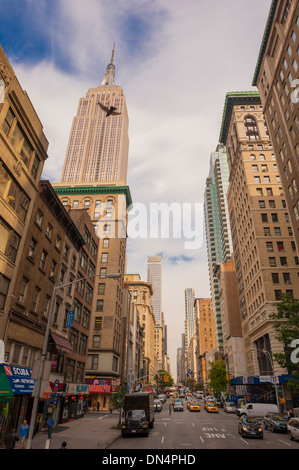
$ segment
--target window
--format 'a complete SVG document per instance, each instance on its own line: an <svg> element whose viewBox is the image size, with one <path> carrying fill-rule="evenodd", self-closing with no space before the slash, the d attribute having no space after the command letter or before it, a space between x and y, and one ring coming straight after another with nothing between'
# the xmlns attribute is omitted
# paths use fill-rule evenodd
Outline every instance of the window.
<svg viewBox="0 0 299 470"><path fill-rule="evenodd" d="M96 307L96 311L101 312L103 312L104 300L102 299L97 299Z"/></svg>
<svg viewBox="0 0 299 470"><path fill-rule="evenodd" d="M46 235L50 240L51 238L52 232L53 230L53 226L52 228L51 224L48 224L46 231Z"/></svg>
<svg viewBox="0 0 299 470"><path fill-rule="evenodd" d="M271 273L272 278L272 282L275 283L279 283L279 274L277 273Z"/></svg>
<svg viewBox="0 0 299 470"><path fill-rule="evenodd" d="M275 236L281 236L281 231L280 227L274 227L274 232Z"/></svg>
<svg viewBox="0 0 299 470"><path fill-rule="evenodd" d="M97 329L101 330L102 328L102 317L96 317L95 320L95 324L94 328Z"/></svg>
<svg viewBox="0 0 299 470"><path fill-rule="evenodd" d="M101 278L105 278L106 276L107 268L100 268L100 276Z"/></svg>
<svg viewBox="0 0 299 470"><path fill-rule="evenodd" d="M265 201L263 200L259 200L259 208L265 208Z"/></svg>
<svg viewBox="0 0 299 470"><path fill-rule="evenodd" d="M287 258L285 257L280 257L280 260L281 266L287 266Z"/></svg>
<svg viewBox="0 0 299 470"><path fill-rule="evenodd" d="M39 210L38 209L36 216L35 223L40 227L42 223L43 217L43 213Z"/></svg>
<svg viewBox="0 0 299 470"><path fill-rule="evenodd" d="M248 140L259 140L259 136L257 127L256 122L256 120L252 117L249 116L244 119L244 122L246 133Z"/></svg>
<svg viewBox="0 0 299 470"><path fill-rule="evenodd" d="M108 253L102 253L101 262L103 263L107 263L108 261Z"/></svg>
<svg viewBox="0 0 299 470"><path fill-rule="evenodd" d="M266 213L262 213L261 216L262 222L268 222L268 217Z"/></svg>
<svg viewBox="0 0 299 470"><path fill-rule="evenodd" d="M104 295L105 293L105 283L102 283L98 284L98 295Z"/></svg>
<svg viewBox="0 0 299 470"><path fill-rule="evenodd" d="M46 251L43 250L42 255L41 253L40 263L39 265L40 269L44 271L45 269L45 265L47 257L47 255Z"/></svg>
<svg viewBox="0 0 299 470"><path fill-rule="evenodd" d="M281 290L276 290L274 291L275 297L276 300L280 300L281 298L281 293L282 295Z"/></svg>
<svg viewBox="0 0 299 470"><path fill-rule="evenodd" d="M254 178L254 182L257 184L260 184L261 182L261 180L259 176L255 176Z"/></svg>
<svg viewBox="0 0 299 470"><path fill-rule="evenodd" d="M30 143L25 134L21 128L19 124L17 124L13 132L13 134L11 140L13 146L22 159L26 167L28 167L30 162L31 157L33 152L33 148Z"/></svg>
<svg viewBox="0 0 299 470"><path fill-rule="evenodd" d="M26 292L27 286L29 282L29 280L27 278L23 277L20 285L19 296L19 300L18 298L19 303L24 304Z"/></svg>
<svg viewBox="0 0 299 470"><path fill-rule="evenodd" d="M284 250L284 242L277 242L277 247L279 252L283 252Z"/></svg>
<svg viewBox="0 0 299 470"><path fill-rule="evenodd" d="M73 208L76 209L79 207L79 201L78 200L74 200L73 203Z"/></svg>
<svg viewBox="0 0 299 470"><path fill-rule="evenodd" d="M12 228L8 225L7 225L5 221L0 219L0 250L10 261L15 262L20 241L20 238L16 232L14 232Z"/></svg>
<svg viewBox="0 0 299 470"><path fill-rule="evenodd" d="M283 273L283 277L285 285L286 284L291 284L291 282L290 273Z"/></svg>
<svg viewBox="0 0 299 470"><path fill-rule="evenodd" d="M273 243L271 242L266 242L267 251L269 252L273 252L274 251L273 247Z"/></svg>
<svg viewBox="0 0 299 470"><path fill-rule="evenodd" d="M34 312L38 311L37 310L37 305L39 297L40 291L40 287L39 289L36 285L34 292L32 300L31 310Z"/></svg>
<svg viewBox="0 0 299 470"><path fill-rule="evenodd" d="M271 214L272 220L272 222L278 222L278 217L277 213L273 213Z"/></svg>
<svg viewBox="0 0 299 470"><path fill-rule="evenodd" d="M276 267L276 258L274 257L269 257L269 263L270 267Z"/></svg>
<svg viewBox="0 0 299 470"><path fill-rule="evenodd" d="M271 236L271 232L269 227L264 227L264 236Z"/></svg>
<svg viewBox="0 0 299 470"><path fill-rule="evenodd" d="M1 274L0 277L0 310L3 310L4 308L8 290L9 288L10 280L6 277Z"/></svg>
<svg viewBox="0 0 299 470"><path fill-rule="evenodd" d="M2 125L2 129L6 135L8 135L12 126L13 122L13 121L15 118L15 116L11 109L9 109L4 120Z"/></svg>
<svg viewBox="0 0 299 470"><path fill-rule="evenodd" d="M109 238L105 238L104 240L103 238L103 248L109 248L109 243L110 239Z"/></svg>
<svg viewBox="0 0 299 470"><path fill-rule="evenodd" d="M93 340L92 347L95 348L99 348L100 346L100 342L101 336L99 335L95 335L93 336Z"/></svg>
<svg viewBox="0 0 299 470"><path fill-rule="evenodd" d="M40 159L36 155L34 159L33 164L31 169L31 173L34 179L35 178L36 178L38 171L40 163Z"/></svg>

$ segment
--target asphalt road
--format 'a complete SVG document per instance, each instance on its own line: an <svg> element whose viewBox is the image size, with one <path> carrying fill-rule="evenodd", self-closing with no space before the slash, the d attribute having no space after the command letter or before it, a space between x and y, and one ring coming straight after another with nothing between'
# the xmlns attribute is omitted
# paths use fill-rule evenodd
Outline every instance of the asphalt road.
<svg viewBox="0 0 299 470"><path fill-rule="evenodd" d="M236 415L225 413L223 409L219 409L219 413L209 413L204 410L204 404L203 400L199 400L201 407L201 412L190 412L185 402L184 411L173 412L169 416L169 400L167 400L161 412L155 414L155 422L154 427L150 432L149 437L137 436L124 438L120 437L111 444L107 449L157 449L155 450L171 449L184 450L189 452L193 449L256 449L267 449L284 450L299 449L299 441L290 441L288 434L274 433L264 429L264 439L250 438L243 438L238 432L238 419Z"/></svg>

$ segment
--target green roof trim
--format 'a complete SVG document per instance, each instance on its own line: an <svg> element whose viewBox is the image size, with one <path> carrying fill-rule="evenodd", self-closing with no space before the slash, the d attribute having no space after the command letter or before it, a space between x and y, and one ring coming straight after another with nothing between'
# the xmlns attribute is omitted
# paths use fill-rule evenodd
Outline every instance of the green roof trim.
<svg viewBox="0 0 299 470"><path fill-rule="evenodd" d="M243 92L228 92L226 95L221 127L220 135L219 139L219 143L226 145L227 136L231 118L233 108L236 104L237 106L248 105L256 105L261 104L260 96L258 91L247 91Z"/></svg>
<svg viewBox="0 0 299 470"><path fill-rule="evenodd" d="M61 196L66 195L64 196L71 195L80 195L84 194L88 195L101 194L124 194L126 197L126 203L128 207L132 205L132 200L130 191L129 186L57 186L53 188L57 194Z"/></svg>
<svg viewBox="0 0 299 470"><path fill-rule="evenodd" d="M272 0L264 33L263 37L256 66L252 83L252 86L257 86L258 77L260 72L261 66L263 59L267 46L270 34L272 28L275 15L278 4L278 0Z"/></svg>

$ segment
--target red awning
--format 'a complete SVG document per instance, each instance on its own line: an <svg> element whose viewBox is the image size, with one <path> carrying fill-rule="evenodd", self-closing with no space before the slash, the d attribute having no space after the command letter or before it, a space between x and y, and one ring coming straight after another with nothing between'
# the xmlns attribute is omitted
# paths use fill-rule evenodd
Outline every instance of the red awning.
<svg viewBox="0 0 299 470"><path fill-rule="evenodd" d="M89 393L110 393L111 391L111 385L89 385Z"/></svg>
<svg viewBox="0 0 299 470"><path fill-rule="evenodd" d="M73 351L73 349L69 341L64 338L63 338L52 333L51 334L51 335L56 345L56 348L60 350L67 351L65 352Z"/></svg>

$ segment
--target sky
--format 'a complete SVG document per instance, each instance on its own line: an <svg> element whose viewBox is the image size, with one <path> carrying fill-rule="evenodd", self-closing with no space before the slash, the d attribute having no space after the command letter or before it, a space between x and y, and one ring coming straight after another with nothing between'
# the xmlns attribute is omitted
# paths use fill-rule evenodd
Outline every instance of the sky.
<svg viewBox="0 0 299 470"><path fill-rule="evenodd" d="M0 6L0 43L13 67L21 85L27 92L41 120L49 143L48 156L42 177L59 183L73 116L77 113L78 100L90 89L100 85L111 56L112 47L115 42L116 84L124 88L129 116L129 154L128 181L134 205L130 213L127 252L127 273L139 273L142 280L146 280L147 256L162 255L162 304L168 331L168 352L170 356L172 374L176 378L176 360L177 348L181 347L185 316L184 293L185 288L193 288L197 297L210 297L210 290L206 243L204 233L203 208L205 185L209 172L211 154L217 148L226 92L256 90L251 84L270 7L270 0L114 0L2 0ZM154 229L160 224L153 216L156 204L163 204L166 209L176 208L176 215L184 219L183 229L174 231L173 219L169 218L170 236L161 231L157 235ZM135 224L138 220L148 227L144 235Z"/></svg>

